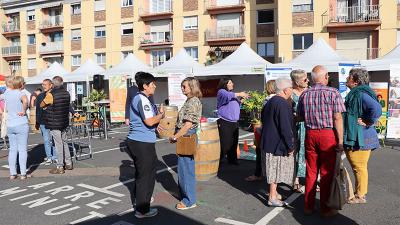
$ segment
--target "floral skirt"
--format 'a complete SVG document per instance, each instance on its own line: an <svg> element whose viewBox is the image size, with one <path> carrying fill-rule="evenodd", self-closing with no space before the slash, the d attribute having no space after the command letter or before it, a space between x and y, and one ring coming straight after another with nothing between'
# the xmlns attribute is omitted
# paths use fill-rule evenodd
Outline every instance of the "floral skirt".
<svg viewBox="0 0 400 225"><path fill-rule="evenodd" d="M262 160L263 174L266 178L268 184L275 183L284 183L289 185L293 185L295 174L295 160L293 155L287 156L274 156L273 154L264 152L262 155Z"/></svg>

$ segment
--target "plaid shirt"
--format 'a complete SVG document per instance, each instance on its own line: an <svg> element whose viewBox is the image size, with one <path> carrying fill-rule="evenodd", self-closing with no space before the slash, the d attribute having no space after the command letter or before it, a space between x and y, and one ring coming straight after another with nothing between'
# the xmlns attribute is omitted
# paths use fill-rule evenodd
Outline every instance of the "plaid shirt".
<svg viewBox="0 0 400 225"><path fill-rule="evenodd" d="M300 96L297 110L297 114L304 118L305 122L306 129L314 129L333 128L333 119L334 113L341 113L346 111L343 100L339 93L337 89L320 84L317 83L312 87L303 92L304 93Z"/></svg>

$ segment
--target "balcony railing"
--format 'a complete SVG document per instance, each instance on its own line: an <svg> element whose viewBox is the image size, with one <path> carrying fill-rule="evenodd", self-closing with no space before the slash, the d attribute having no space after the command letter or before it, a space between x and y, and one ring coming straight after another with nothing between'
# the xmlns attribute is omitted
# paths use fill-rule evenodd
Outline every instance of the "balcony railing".
<svg viewBox="0 0 400 225"><path fill-rule="evenodd" d="M47 54L52 53L63 52L63 42L61 41L57 41L59 42L48 42L44 44L46 45L40 45L39 50L40 54Z"/></svg>
<svg viewBox="0 0 400 225"><path fill-rule="evenodd" d="M147 45L158 44L169 43L173 41L172 31L168 31L164 32L153 32L147 33L143 36L142 36L140 41L141 45Z"/></svg>
<svg viewBox="0 0 400 225"><path fill-rule="evenodd" d="M21 31L20 30L20 28L19 23L3 23L2 25L3 31L4 33L15 32Z"/></svg>
<svg viewBox="0 0 400 225"><path fill-rule="evenodd" d="M56 16L51 16L46 19L42 21L40 28L43 29L55 27L62 27L63 25L63 17L60 15Z"/></svg>
<svg viewBox="0 0 400 225"><path fill-rule="evenodd" d="M159 14L172 13L172 4L173 6L172 0L170 1L161 1L163 4L156 5L150 8L150 6L146 8L140 7L139 10L139 15L142 16L146 16L155 14Z"/></svg>
<svg viewBox="0 0 400 225"><path fill-rule="evenodd" d="M340 7L337 7L336 11L336 15L331 15L330 22L341 22L348 23L361 22L365 22L373 20L380 20L380 6L378 5L366 5L364 6Z"/></svg>
<svg viewBox="0 0 400 225"><path fill-rule="evenodd" d="M379 53L380 49L378 48L354 48L352 49L336 49L336 50L338 53L340 55L351 60L360 60L371 59L375 59L379 57Z"/></svg>
<svg viewBox="0 0 400 225"><path fill-rule="evenodd" d="M206 40L221 39L227 39L244 38L245 36L245 29L244 25L238 25L236 26L226 26L218 27L214 29L207 29L205 32Z"/></svg>
<svg viewBox="0 0 400 225"><path fill-rule="evenodd" d="M21 46L12 46L8 47L4 47L2 48L2 52L3 56L16 56L21 55Z"/></svg>
<svg viewBox="0 0 400 225"><path fill-rule="evenodd" d="M206 9L211 9L215 8L228 7L240 6L244 5L244 0L230 0L223 2L224 1L212 0L205 0L205 3Z"/></svg>

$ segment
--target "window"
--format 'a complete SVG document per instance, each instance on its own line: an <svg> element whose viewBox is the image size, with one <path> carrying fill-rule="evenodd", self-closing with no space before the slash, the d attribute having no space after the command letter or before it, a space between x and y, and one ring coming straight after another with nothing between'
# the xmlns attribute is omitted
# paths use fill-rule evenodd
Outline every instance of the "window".
<svg viewBox="0 0 400 225"><path fill-rule="evenodd" d="M293 0L293 12L303 12L312 11L313 9L313 1L311 0Z"/></svg>
<svg viewBox="0 0 400 225"><path fill-rule="evenodd" d="M71 40L80 40L81 38L81 29L75 29L71 30Z"/></svg>
<svg viewBox="0 0 400 225"><path fill-rule="evenodd" d="M36 59L35 58L32 58L28 59L28 69L36 69Z"/></svg>
<svg viewBox="0 0 400 225"><path fill-rule="evenodd" d="M397 32L397 45L400 44L400 29L398 29ZM399 1L400 1L400 0L399 0Z"/></svg>
<svg viewBox="0 0 400 225"><path fill-rule="evenodd" d="M95 0L95 11L100 11L105 10L105 0Z"/></svg>
<svg viewBox="0 0 400 225"><path fill-rule="evenodd" d="M15 62L11 62L11 64L9 64L11 68L12 71L19 71L21 68L21 62L19 61L13 61Z"/></svg>
<svg viewBox="0 0 400 225"><path fill-rule="evenodd" d="M152 66L155 67L160 65L167 61L171 58L171 51L169 50L156 50L151 52L152 60Z"/></svg>
<svg viewBox="0 0 400 225"><path fill-rule="evenodd" d="M81 55L73 55L71 56L72 60L71 58L72 64L72 66L80 66L81 64Z"/></svg>
<svg viewBox="0 0 400 225"><path fill-rule="evenodd" d="M275 55L275 45L272 41L271 43L257 43L257 52L260 56L265 57L274 57Z"/></svg>
<svg viewBox="0 0 400 225"><path fill-rule="evenodd" d="M99 27L95 27L95 37L98 38L102 38L106 36L105 26L97 26Z"/></svg>
<svg viewBox="0 0 400 225"><path fill-rule="evenodd" d="M193 58L197 61L198 61L198 48L196 47L185 47L186 52Z"/></svg>
<svg viewBox="0 0 400 225"><path fill-rule="evenodd" d="M29 34L28 37L28 45L35 45L36 43L36 39L35 34Z"/></svg>
<svg viewBox="0 0 400 225"><path fill-rule="evenodd" d="M313 43L313 34L311 33L309 34L294 34L293 37L293 50L302 50L306 49L312 45Z"/></svg>
<svg viewBox="0 0 400 225"><path fill-rule="evenodd" d="M10 38L11 44L11 46L20 46L20 38L18 37L13 37L15 38Z"/></svg>
<svg viewBox="0 0 400 225"><path fill-rule="evenodd" d="M133 54L133 51L122 51L121 54L121 60L125 59L129 54Z"/></svg>
<svg viewBox="0 0 400 225"><path fill-rule="evenodd" d="M129 35L133 34L133 23L124 23L126 24L121 24L121 35Z"/></svg>
<svg viewBox="0 0 400 225"><path fill-rule="evenodd" d="M35 19L35 10L28 10L27 13L27 21L34 21Z"/></svg>
<svg viewBox="0 0 400 225"><path fill-rule="evenodd" d="M106 63L106 53L97 53L96 56L96 60L97 64L101 65L105 65Z"/></svg>
<svg viewBox="0 0 400 225"><path fill-rule="evenodd" d="M171 0L150 0L151 13L166 12L172 11L171 10L172 3Z"/></svg>
<svg viewBox="0 0 400 225"><path fill-rule="evenodd" d="M189 17L184 17L184 21L183 24L184 24L183 26L184 30L197 29L198 29L198 20L197 16L191 16Z"/></svg>
<svg viewBox="0 0 400 225"><path fill-rule="evenodd" d="M72 5L71 6L71 11L72 15L77 15L81 14L81 4L74 4Z"/></svg>
<svg viewBox="0 0 400 225"><path fill-rule="evenodd" d="M122 0L121 2L121 6L124 7L132 6L133 4L133 0Z"/></svg>
<svg viewBox="0 0 400 225"><path fill-rule="evenodd" d="M62 42L63 40L63 32L55 32L50 34L49 35L50 41L53 42Z"/></svg>
<svg viewBox="0 0 400 225"><path fill-rule="evenodd" d="M260 24L269 23L273 23L274 21L274 11L272 10L262 10L257 12L258 17L257 18L257 23Z"/></svg>

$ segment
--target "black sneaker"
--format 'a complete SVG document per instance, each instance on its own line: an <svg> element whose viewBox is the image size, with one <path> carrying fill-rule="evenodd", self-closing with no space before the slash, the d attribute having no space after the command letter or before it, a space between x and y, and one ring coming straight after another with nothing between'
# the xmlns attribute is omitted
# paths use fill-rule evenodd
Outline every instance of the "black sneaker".
<svg viewBox="0 0 400 225"><path fill-rule="evenodd" d="M144 214L141 213L137 211L135 211L135 217L140 219L145 218L153 217L157 215L158 213L158 209L156 208L150 208L149 212L148 212Z"/></svg>

